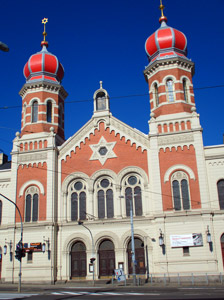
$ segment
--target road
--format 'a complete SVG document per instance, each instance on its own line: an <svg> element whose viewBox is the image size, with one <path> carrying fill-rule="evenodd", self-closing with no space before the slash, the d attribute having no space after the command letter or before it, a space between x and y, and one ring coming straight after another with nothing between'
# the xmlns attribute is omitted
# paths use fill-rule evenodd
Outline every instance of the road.
<svg viewBox="0 0 224 300"><path fill-rule="evenodd" d="M220 286L216 287L173 287L175 288L167 287L122 287L112 287L108 288L102 287L82 287L84 288L76 287L55 287L50 286L47 288L42 289L37 287L26 288L20 295L16 292L4 291L3 292L0 285L0 300L5 299L16 299L39 300L37 299L46 300L54 300L58 299L63 300L87 300L91 299L108 300L112 299L133 300L143 300L147 299L152 300L178 300L187 299L191 300L198 299L214 299L212 300L224 299L224 287ZM31 292L32 289L35 292Z"/></svg>

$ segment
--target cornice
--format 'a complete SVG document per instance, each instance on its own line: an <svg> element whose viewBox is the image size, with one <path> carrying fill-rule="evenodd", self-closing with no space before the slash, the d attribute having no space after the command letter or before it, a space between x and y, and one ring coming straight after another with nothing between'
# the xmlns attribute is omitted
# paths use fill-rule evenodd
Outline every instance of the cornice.
<svg viewBox="0 0 224 300"><path fill-rule="evenodd" d="M64 100L68 95L68 93L67 93L62 85L58 84L49 83L44 81L37 81L35 82L27 83L23 85L22 89L20 90L19 95L23 98L27 93L34 92L38 92L41 88L41 91L52 92L59 94Z"/></svg>
<svg viewBox="0 0 224 300"><path fill-rule="evenodd" d="M157 60L151 64L147 66L143 72L145 77L145 80L148 81L148 77L151 77L154 73L158 71L159 68L164 67L164 69L168 67L168 66L172 66L176 65L176 67L180 67L190 70L193 77L195 71L194 67L194 63L190 60L179 57L174 57L176 58L173 58Z"/></svg>

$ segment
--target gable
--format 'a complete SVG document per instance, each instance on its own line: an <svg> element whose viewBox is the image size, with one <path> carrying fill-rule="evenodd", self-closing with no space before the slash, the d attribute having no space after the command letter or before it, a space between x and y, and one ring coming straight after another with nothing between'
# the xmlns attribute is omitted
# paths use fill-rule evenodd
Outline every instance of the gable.
<svg viewBox="0 0 224 300"><path fill-rule="evenodd" d="M112 117L106 119L98 119L97 123L95 119L90 120L79 132L71 138L62 146L60 148L59 160L61 163L62 181L68 175L74 172L83 172L89 176L98 170L103 169L108 169L113 171L117 174L124 168L128 166L136 166L144 170L148 175L147 151L149 148L149 142L145 135L135 130L123 123Z"/></svg>

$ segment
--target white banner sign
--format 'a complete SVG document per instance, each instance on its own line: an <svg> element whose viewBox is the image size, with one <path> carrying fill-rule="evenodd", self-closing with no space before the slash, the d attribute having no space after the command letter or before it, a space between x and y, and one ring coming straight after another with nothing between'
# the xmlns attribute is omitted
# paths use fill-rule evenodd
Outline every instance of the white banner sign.
<svg viewBox="0 0 224 300"><path fill-rule="evenodd" d="M199 234L193 233L194 234L178 235L171 235L170 237L171 247L178 247L199 246L203 246L203 242L202 235L200 232Z"/></svg>

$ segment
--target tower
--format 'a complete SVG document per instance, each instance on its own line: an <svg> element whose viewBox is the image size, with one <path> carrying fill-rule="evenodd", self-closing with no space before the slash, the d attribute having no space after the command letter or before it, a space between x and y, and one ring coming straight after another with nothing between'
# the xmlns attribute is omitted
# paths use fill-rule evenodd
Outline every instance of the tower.
<svg viewBox="0 0 224 300"><path fill-rule="evenodd" d="M185 36L182 32L167 25L167 19L164 15L164 6L160 0L160 4L161 16L159 20L161 27L146 39L145 48L149 63L144 71L144 75L149 87L151 113L151 117L149 123L150 133L149 131L151 154L151 175L155 183L155 189L162 194L162 206L156 209L171 210L180 210L199 209L204 201L204 208L208 207L208 196L206 172L206 168L203 162L204 157L202 135L202 129L200 123L199 116L196 111L193 88L192 78L194 74L194 64L187 56L187 40ZM159 201L156 202L158 206Z"/></svg>
<svg viewBox="0 0 224 300"><path fill-rule="evenodd" d="M67 95L67 94L61 84L64 75L64 71L63 67L55 55L54 55L47 51L48 43L45 39L47 34L45 30L45 25L48 19L44 18L42 22L44 25L44 33L43 31L44 40L41 42L42 50L31 56L24 67L24 74L26 81L20 92L20 96L22 97L22 107L21 136L32 133L49 133L51 126L57 135L57 144L61 144L64 140L64 101Z"/></svg>
<svg viewBox="0 0 224 300"><path fill-rule="evenodd" d="M61 83L64 73L63 67L55 55L51 54L47 49L48 43L45 39L46 35L45 26L47 20L46 18L41 21L44 25L44 40L41 42L42 50L30 57L24 68L24 73L26 81L20 92L22 99L22 110L21 133L16 133L16 137L13 142L12 159L12 178L11 199L15 199L17 205L20 210L24 226L23 242L27 243L34 232L36 232L35 238L42 243L51 237L51 247L52 261L56 256L55 242L56 230L55 224L57 217L57 202L58 148L64 141L64 101L67 95ZM46 269L43 276L49 277L53 283L56 277L55 269L51 271L51 260L46 258L43 264ZM19 222L19 217L16 212L16 222ZM10 216L13 220L14 215Z"/></svg>

